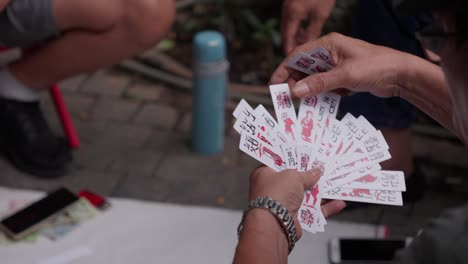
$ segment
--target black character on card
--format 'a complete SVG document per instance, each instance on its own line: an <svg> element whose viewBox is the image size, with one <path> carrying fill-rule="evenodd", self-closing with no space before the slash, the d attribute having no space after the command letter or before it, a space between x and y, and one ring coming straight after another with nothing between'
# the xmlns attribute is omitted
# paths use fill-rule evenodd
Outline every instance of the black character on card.
<svg viewBox="0 0 468 264"><path fill-rule="evenodd" d="M315 61L307 58L302 57L301 59L296 62L296 65L301 68L306 70L310 68L311 66L311 65L315 64Z"/></svg>
<svg viewBox="0 0 468 264"><path fill-rule="evenodd" d="M252 123L255 122L256 118L252 113L245 109L244 108L243 114L244 112L245 116L249 117L253 120L251 120Z"/></svg>
<svg viewBox="0 0 468 264"><path fill-rule="evenodd" d="M319 109L319 116L318 121L322 121L324 117L325 109L323 106L320 106Z"/></svg>
<svg viewBox="0 0 468 264"><path fill-rule="evenodd" d="M277 94L276 99L278 107L282 109L291 107L291 102L289 97L286 92L281 92Z"/></svg>
<svg viewBox="0 0 468 264"><path fill-rule="evenodd" d="M331 98L330 106L329 111L330 114L334 114L336 112L337 108L337 100L335 98Z"/></svg>
<svg viewBox="0 0 468 264"><path fill-rule="evenodd" d="M345 123L345 124L353 134L357 133L358 129L356 125L350 120Z"/></svg>
<svg viewBox="0 0 468 264"><path fill-rule="evenodd" d="M306 171L308 170L308 166L310 158L309 155L305 154L303 155L302 156L300 161L301 171Z"/></svg>
<svg viewBox="0 0 468 264"><path fill-rule="evenodd" d="M259 146L259 142L254 138L250 137L251 136L246 135L246 142L244 142L244 146L246 146L251 152L255 152L258 151Z"/></svg>
<svg viewBox="0 0 468 264"><path fill-rule="evenodd" d="M265 121L266 123L270 128L274 128L275 126L275 122L269 118L267 117L265 117Z"/></svg>
<svg viewBox="0 0 468 264"><path fill-rule="evenodd" d="M377 137L371 137L365 141L366 150L369 152L371 152L377 149L380 149L379 139L378 141Z"/></svg>
<svg viewBox="0 0 468 264"><path fill-rule="evenodd" d="M250 134L255 135L256 129L256 127L250 123L249 122L245 117L244 119L240 125L241 129L245 131Z"/></svg>
<svg viewBox="0 0 468 264"><path fill-rule="evenodd" d="M315 96L306 96L304 99L303 103L304 105L309 107L313 107L315 108L317 101L317 97Z"/></svg>

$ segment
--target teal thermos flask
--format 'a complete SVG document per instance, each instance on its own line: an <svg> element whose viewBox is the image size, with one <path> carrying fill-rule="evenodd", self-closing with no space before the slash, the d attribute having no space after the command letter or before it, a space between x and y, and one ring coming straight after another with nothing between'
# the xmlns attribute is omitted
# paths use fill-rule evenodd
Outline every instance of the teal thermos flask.
<svg viewBox="0 0 468 264"><path fill-rule="evenodd" d="M192 147L195 152L201 154L213 154L222 151L224 146L225 107L228 79L228 74L229 64L226 58L226 44L224 36L220 33L215 31L203 31L196 34L193 41L194 57L193 99L192 138Z"/></svg>

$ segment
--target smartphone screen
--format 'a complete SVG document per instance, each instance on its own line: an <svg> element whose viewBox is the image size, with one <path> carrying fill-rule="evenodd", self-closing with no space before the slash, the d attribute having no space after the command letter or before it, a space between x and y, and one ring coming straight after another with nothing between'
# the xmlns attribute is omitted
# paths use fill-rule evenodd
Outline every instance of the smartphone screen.
<svg viewBox="0 0 468 264"><path fill-rule="evenodd" d="M370 260L387 261L395 259L395 253L399 250L405 248L406 244L406 240L378 240L340 239L339 241L340 245L341 261L364 260Z"/></svg>
<svg viewBox="0 0 468 264"><path fill-rule="evenodd" d="M24 232L57 213L74 203L80 199L74 194L65 188L61 188L52 192L42 199L34 203L6 218L1 221L1 225L5 228L14 236L18 235Z"/></svg>

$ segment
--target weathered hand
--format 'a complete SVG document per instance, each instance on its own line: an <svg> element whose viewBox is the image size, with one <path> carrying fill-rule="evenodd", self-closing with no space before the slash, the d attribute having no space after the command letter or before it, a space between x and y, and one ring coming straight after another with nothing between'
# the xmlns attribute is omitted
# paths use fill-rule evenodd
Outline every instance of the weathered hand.
<svg viewBox="0 0 468 264"><path fill-rule="evenodd" d="M315 41L311 41L296 48L278 67L273 74L270 80L270 84L275 84L288 82L292 89L292 93L297 97L302 97L309 94L314 95L324 92L343 88L355 92L369 92L379 97L388 97L399 96L402 87L406 87L408 80L404 77L407 70L408 61L412 59L412 55L381 46L374 45L336 33L331 33ZM287 63L290 58L298 52L308 52L318 47L324 47L329 51L336 65L331 71L307 76L288 67Z"/></svg>
<svg viewBox="0 0 468 264"><path fill-rule="evenodd" d="M254 199L260 196L267 196L272 198L286 207L295 220L295 224L298 234L298 238L301 238L302 230L297 219L297 213L301 205L304 195L304 191L312 188L316 184L320 177L320 170L314 170L307 172L299 172L295 170L286 170L278 173L267 167L261 167L253 171L250 177L250 182L249 199ZM331 201L322 205L322 211L325 217L328 217L341 211L346 205L343 201Z"/></svg>

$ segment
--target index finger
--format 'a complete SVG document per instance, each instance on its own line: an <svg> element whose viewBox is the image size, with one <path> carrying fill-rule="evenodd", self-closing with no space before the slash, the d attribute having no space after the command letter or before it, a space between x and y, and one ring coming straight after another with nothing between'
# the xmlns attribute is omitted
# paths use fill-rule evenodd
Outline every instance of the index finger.
<svg viewBox="0 0 468 264"><path fill-rule="evenodd" d="M300 26L300 19L296 18L295 16L291 16L290 13L286 12L282 21L281 26L281 33L284 46L283 46L285 54L287 54L296 47L297 44L295 38Z"/></svg>

